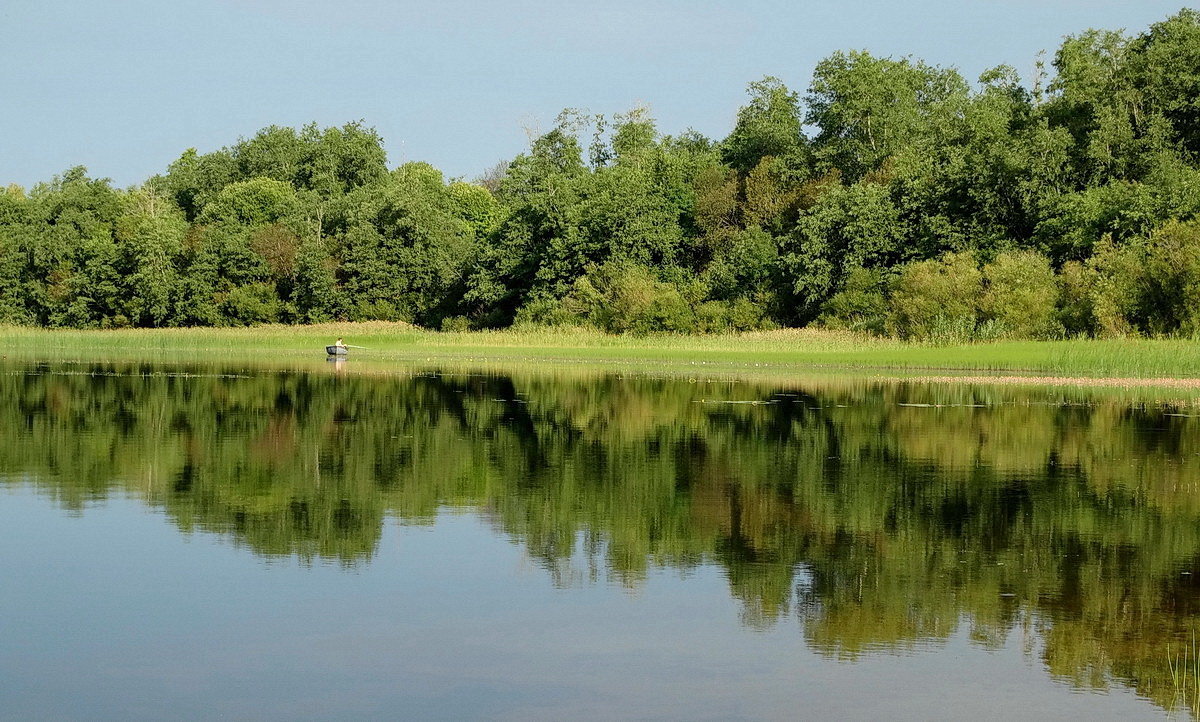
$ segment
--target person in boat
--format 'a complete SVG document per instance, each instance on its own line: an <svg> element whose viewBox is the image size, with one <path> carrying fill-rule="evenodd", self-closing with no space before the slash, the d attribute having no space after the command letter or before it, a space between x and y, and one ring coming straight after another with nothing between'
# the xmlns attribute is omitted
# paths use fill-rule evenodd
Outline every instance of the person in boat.
<svg viewBox="0 0 1200 722"><path fill-rule="evenodd" d="M340 348L347 348L343 341L342 337L338 337L334 345L335 347Z"/></svg>

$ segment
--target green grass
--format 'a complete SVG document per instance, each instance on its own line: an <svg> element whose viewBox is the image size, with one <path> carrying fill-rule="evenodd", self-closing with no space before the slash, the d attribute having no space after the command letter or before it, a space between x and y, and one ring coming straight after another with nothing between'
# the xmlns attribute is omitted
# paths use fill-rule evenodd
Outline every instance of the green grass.
<svg viewBox="0 0 1200 722"><path fill-rule="evenodd" d="M352 351L352 359L364 361L434 361L583 364L657 369L699 367L714 371L779 370L887 370L910 373L977 372L1066 376L1152 378L1200 378L1200 342L1189 340L1104 340L1012 341L942 346L911 343L838 332L808 329L707 336L614 336L583 329L545 329L450 333L423 331L403 324L375 323L217 329L145 329L89 331L0 327L0 353L12 358L138 359L156 357L183 357L201 359L323 359L323 347L339 336L368 350Z"/></svg>
<svg viewBox="0 0 1200 722"><path fill-rule="evenodd" d="M1167 646L1167 661L1172 681L1173 699L1169 709L1185 708L1189 710L1194 718L1200 717L1200 649L1197 645L1196 632L1192 630L1190 644L1185 640L1179 653L1174 653L1169 642Z"/></svg>

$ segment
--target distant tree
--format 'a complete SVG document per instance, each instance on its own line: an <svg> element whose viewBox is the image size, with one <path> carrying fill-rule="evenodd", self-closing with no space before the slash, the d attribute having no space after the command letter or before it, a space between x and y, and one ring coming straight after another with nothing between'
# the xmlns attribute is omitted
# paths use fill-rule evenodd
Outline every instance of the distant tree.
<svg viewBox="0 0 1200 722"><path fill-rule="evenodd" d="M121 312L130 324L141 326L164 326L172 321L179 287L178 270L187 228L183 214L172 201L157 197L151 190L143 189L132 195L129 213L118 220L116 236L119 243L118 268L123 287Z"/></svg>
<svg viewBox="0 0 1200 722"><path fill-rule="evenodd" d="M781 259L781 272L795 300L794 319L801 321L811 320L830 297L841 289L849 273L857 268L886 267L899 264L911 256L912 250L904 244L905 230L898 210L892 202L885 187L871 183L859 183L851 186L838 186L822 197L809 213L801 217L793 233L786 241Z"/></svg>
<svg viewBox="0 0 1200 722"><path fill-rule="evenodd" d="M265 177L256 177L249 180L232 183L223 188L205 207L197 221L204 223L219 223L224 222L247 226L257 226L277 222L297 210L298 204L294 188L287 183Z"/></svg>
<svg viewBox="0 0 1200 722"><path fill-rule="evenodd" d="M1200 156L1200 91L1200 9L1185 8L1175 15L1150 27L1149 31L1140 35L1130 43L1129 56L1130 74L1136 87L1141 89L1148 112L1162 115L1170 124L1172 138L1194 159Z"/></svg>
<svg viewBox="0 0 1200 722"><path fill-rule="evenodd" d="M747 174L766 157L790 158L804 151L806 141L802 128L803 115L798 94L790 90L776 77L769 76L749 84L747 91L751 101L739 110L735 127L723 144L723 161L740 173Z"/></svg>
<svg viewBox="0 0 1200 722"><path fill-rule="evenodd" d="M511 162L502 160L485 170L475 181L476 184L485 188L493 194L497 193L500 189L509 168Z"/></svg>
<svg viewBox="0 0 1200 722"><path fill-rule="evenodd" d="M967 98L967 85L955 69L943 69L906 59L877 58L863 50L847 53L837 52L818 63L807 99L809 111L805 121L819 129L813 145L816 158L826 168L837 168L851 181L880 168L885 159L896 155L923 135L960 114Z"/></svg>
<svg viewBox="0 0 1200 722"><path fill-rule="evenodd" d="M454 312L463 291L468 264L475 257L475 235L470 224L462 217L460 205L447 189L440 172L426 164L409 163L394 171L388 183L361 188L346 195L337 208L341 265L347 297L356 303L351 318L376 318L417 321L439 324L441 318ZM309 272L314 280L322 279L315 258Z"/></svg>

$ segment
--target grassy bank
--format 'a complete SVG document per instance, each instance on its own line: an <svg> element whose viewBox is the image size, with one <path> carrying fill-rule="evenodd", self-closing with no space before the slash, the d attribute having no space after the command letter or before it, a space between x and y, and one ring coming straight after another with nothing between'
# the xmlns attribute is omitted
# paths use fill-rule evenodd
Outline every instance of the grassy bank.
<svg viewBox="0 0 1200 722"><path fill-rule="evenodd" d="M431 361L592 364L661 368L702 367L713 371L757 369L854 369L928 373L937 372L1035 374L1078 377L1167 378L1200 378L1200 342L1188 340L1119 340L1011 341L949 346L936 346L812 329L711 336L613 336L582 329L549 329L451 333L425 331L402 324L375 323L211 329L142 329L99 331L51 330L14 327L0 327L0 353L10 358L140 359L157 357L303 359L324 357L323 346L338 336L368 349L352 353L356 361Z"/></svg>

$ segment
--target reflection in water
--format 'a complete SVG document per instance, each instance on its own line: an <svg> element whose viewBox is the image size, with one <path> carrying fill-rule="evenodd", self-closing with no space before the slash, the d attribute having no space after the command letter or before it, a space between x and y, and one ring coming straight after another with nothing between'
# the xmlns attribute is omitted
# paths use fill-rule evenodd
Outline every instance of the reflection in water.
<svg viewBox="0 0 1200 722"><path fill-rule="evenodd" d="M476 509L501 533L519 540L559 585L597 574L636 587L652 567L721 566L748 626L766 627L786 615L798 615L810 647L845 660L945 640L965 623L977 644L998 648L1014 633L1033 641L1050 674L1084 688L1126 684L1164 707L1178 701L1165 654L1200 625L1200 418L1103 397L1067 404L1052 391L883 384L863 380L770 386L594 376L422 375L374 378L345 373L331 362L328 373L169 374L151 366L46 366L11 369L0 380L0 476L31 481L71 510L121 490L164 510L180 528L225 534L258 554L369 564L387 516L426 524L446 505Z"/></svg>

